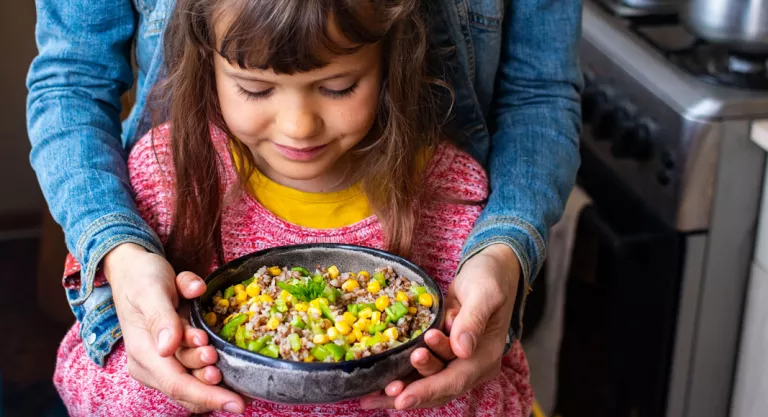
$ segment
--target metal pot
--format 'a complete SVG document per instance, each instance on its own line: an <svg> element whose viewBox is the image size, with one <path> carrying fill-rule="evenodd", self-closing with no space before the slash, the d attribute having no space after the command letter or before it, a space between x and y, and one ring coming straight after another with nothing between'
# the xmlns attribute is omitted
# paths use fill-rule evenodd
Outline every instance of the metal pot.
<svg viewBox="0 0 768 417"><path fill-rule="evenodd" d="M680 15L683 22L694 34L711 43L724 45L732 52L753 55L763 55L768 56L768 0L688 0L681 9Z"/></svg>

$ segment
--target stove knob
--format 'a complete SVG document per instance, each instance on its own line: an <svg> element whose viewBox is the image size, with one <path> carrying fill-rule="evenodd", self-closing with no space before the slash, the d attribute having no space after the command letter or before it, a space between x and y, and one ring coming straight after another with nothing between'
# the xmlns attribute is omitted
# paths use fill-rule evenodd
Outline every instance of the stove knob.
<svg viewBox="0 0 768 417"><path fill-rule="evenodd" d="M581 101L581 115L583 123L590 123L595 116L600 107L604 105L607 100L607 95L596 86L596 84L590 84L583 90Z"/></svg>
<svg viewBox="0 0 768 417"><path fill-rule="evenodd" d="M653 152L653 144L651 138L651 127L649 123L644 121L633 124L629 124L624 128L622 132L613 142L611 147L611 151L614 156L618 158L631 158L640 161L644 161L650 158Z"/></svg>
<svg viewBox="0 0 768 417"><path fill-rule="evenodd" d="M624 126L628 123L630 116L629 112L624 106L607 105L604 111L597 116L594 128L594 134L596 139L603 140L613 139L624 130Z"/></svg>

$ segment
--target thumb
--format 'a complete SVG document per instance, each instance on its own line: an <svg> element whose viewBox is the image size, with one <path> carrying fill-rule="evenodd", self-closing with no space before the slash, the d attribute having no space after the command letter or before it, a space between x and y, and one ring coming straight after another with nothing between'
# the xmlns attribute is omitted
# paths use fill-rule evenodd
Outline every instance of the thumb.
<svg viewBox="0 0 768 417"><path fill-rule="evenodd" d="M483 333L490 318L493 313L492 307L482 295L479 291L470 293L465 296L460 308L452 324L450 332L450 341L452 349L458 358L468 359L473 353L477 345L477 341Z"/></svg>
<svg viewBox="0 0 768 417"><path fill-rule="evenodd" d="M148 329L155 343L159 356L168 357L174 354L179 347L182 339L183 328L181 320L174 306L174 296L170 294L164 289L160 287L156 287L151 290L143 293L138 308L143 315Z"/></svg>

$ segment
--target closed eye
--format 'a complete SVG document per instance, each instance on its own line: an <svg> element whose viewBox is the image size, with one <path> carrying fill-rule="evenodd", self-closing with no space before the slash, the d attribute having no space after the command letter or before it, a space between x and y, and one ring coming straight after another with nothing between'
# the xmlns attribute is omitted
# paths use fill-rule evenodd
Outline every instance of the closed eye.
<svg viewBox="0 0 768 417"><path fill-rule="evenodd" d="M274 90L274 88L268 88L268 89L256 92L250 91L245 89L239 85L237 87L239 94L245 97L247 101L255 100L264 99L270 96Z"/></svg>

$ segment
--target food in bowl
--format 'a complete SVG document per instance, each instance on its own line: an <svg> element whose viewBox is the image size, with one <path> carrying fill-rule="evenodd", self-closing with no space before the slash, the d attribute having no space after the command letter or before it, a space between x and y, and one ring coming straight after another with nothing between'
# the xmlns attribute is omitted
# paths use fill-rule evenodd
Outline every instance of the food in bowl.
<svg viewBox="0 0 768 417"><path fill-rule="evenodd" d="M334 265L326 267L317 266L313 272L302 266L287 267L263 266L249 279L218 292L211 298L211 304L204 308L203 322L223 339L243 349L269 357L293 361L314 362L339 362L364 358L398 346L418 336L436 319L431 307L436 297L424 288L399 275L389 266L377 268L373 271L342 272Z"/></svg>

